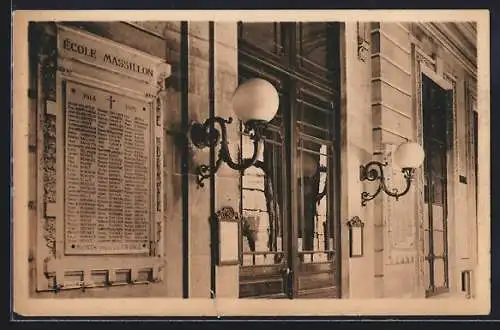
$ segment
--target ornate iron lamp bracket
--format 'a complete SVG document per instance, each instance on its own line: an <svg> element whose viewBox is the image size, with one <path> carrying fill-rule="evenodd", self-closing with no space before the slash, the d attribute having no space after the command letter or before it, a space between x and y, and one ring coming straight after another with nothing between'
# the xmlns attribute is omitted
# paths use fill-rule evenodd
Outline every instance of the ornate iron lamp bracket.
<svg viewBox="0 0 500 330"><path fill-rule="evenodd" d="M402 196L408 193L415 170L414 168L403 168L402 170L406 183L406 187L400 192L397 188L390 189L387 187L384 174L384 167L388 165L387 161L383 163L376 161L372 161L364 165L360 165L360 181L378 181L379 183L377 188L374 193L369 193L365 191L361 193L361 202L362 206L366 206L367 202L373 199L382 191L383 191L388 195L395 198L397 200Z"/></svg>
<svg viewBox="0 0 500 330"><path fill-rule="evenodd" d="M208 118L204 123L193 123L190 128L190 138L194 146L201 149L207 147L214 148L220 140L220 148L218 152L217 157L213 165L202 164L198 166L196 170L197 178L197 182L200 187L204 186L203 181L216 173L224 161L232 170L243 171L255 163L259 154L263 128L264 130L268 122L257 120L250 120L244 124L244 133L248 134L253 143L253 153L251 157L243 159L239 162L233 161L229 151L227 136L227 129L226 125L232 123L232 118L225 119L220 117ZM219 129L216 129L215 124L219 125Z"/></svg>

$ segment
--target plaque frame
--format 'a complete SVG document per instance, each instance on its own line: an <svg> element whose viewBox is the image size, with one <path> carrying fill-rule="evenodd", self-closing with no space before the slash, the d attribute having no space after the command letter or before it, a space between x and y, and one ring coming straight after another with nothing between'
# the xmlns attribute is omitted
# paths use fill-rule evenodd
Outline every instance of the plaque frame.
<svg viewBox="0 0 500 330"><path fill-rule="evenodd" d="M237 265L241 264L242 254L240 246L241 242L241 225L240 216L232 207L226 206L218 210L213 217L214 230L215 234L213 238L215 240L217 248L216 253L217 266L224 266ZM232 242L235 246L229 245L230 249L225 248L228 242L228 238L234 241ZM227 252L229 252L229 256L227 256Z"/></svg>
<svg viewBox="0 0 500 330"><path fill-rule="evenodd" d="M36 291L56 291L68 289L157 282L162 280L162 270L165 264L164 243L164 197L163 158L164 151L163 126L163 115L166 103L166 91L165 80L170 76L171 67L165 60L148 54L105 38L56 23L47 23L39 34L48 41L38 54L37 101L38 116L37 125L38 137L37 150L38 160L37 181L38 221L36 227L36 270ZM133 255L127 254L69 255L65 253L65 125L65 100L63 96L63 90L66 81L82 84L139 99L151 104L150 126L151 182L149 253ZM118 53L126 58L137 59L140 63L149 64L153 71L153 75L147 79L139 79L137 74L129 74L124 70L107 70L101 66L86 63L76 56L69 56L61 51L63 36L70 36L82 43L88 42L106 51ZM98 273L104 274L105 280L95 280ZM47 160L52 167L48 173ZM51 186L46 185L49 175ZM51 122L53 128L46 129Z"/></svg>
<svg viewBox="0 0 500 330"><path fill-rule="evenodd" d="M355 216L346 223L349 229L349 252L350 258L358 258L364 256L364 222L357 216Z"/></svg>

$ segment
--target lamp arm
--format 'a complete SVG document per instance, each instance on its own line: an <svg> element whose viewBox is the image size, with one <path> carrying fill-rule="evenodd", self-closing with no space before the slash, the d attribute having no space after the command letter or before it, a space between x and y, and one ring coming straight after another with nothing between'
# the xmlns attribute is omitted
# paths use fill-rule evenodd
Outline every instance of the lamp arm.
<svg viewBox="0 0 500 330"><path fill-rule="evenodd" d="M384 176L383 167L387 166L387 162L383 163L376 161L372 161L368 163L363 167L363 171L362 180L374 181L377 180L384 180ZM375 168L370 170L371 167L375 167Z"/></svg>
<svg viewBox="0 0 500 330"><path fill-rule="evenodd" d="M220 117L214 117L206 120L202 126L204 132L208 132L208 136L213 136L212 131L214 129L213 124L217 123L220 127L221 141L220 143L221 147L219 150L217 158L213 167L205 164L199 165L197 169L197 182L200 187L204 186L203 181L218 171L223 161L227 163L230 168L234 170L242 171L254 164L259 154L261 134L260 127L255 127L251 125L248 128L254 131L250 138L253 140L254 151L252 157L250 158L243 159L241 163L237 163L232 160L229 150L227 136L227 128L226 124L230 124L232 122L232 118L225 119Z"/></svg>
<svg viewBox="0 0 500 330"><path fill-rule="evenodd" d="M398 200L398 198L404 195L409 191L411 184L411 178L407 177L406 178L406 186L402 192L398 192L398 190L397 188L393 188L391 192L387 187L385 183L385 179L384 178L381 180L381 184L385 193L390 196L396 198L394 199Z"/></svg>
<svg viewBox="0 0 500 330"><path fill-rule="evenodd" d="M362 174L362 180L374 181L378 179L379 183L377 190L372 194L366 192L362 192L361 197L362 201L362 205L365 206L367 201L374 199L382 190L388 195L395 198L397 201L399 197L405 195L409 191L411 184L411 180L413 175L414 169L410 168L405 168L402 170L404 177L406 181L406 185L402 192L399 192L398 189L394 188L391 190L387 187L384 174L383 167L388 165L385 163L381 163L376 161L372 161L367 164L363 167ZM368 170L375 165L376 169Z"/></svg>
<svg viewBox="0 0 500 330"><path fill-rule="evenodd" d="M362 206L365 206L367 202L373 199L379 194L382 189L382 184L381 182L378 186L377 190L372 194L371 194L367 192L362 192L361 196L362 202Z"/></svg>
<svg viewBox="0 0 500 330"><path fill-rule="evenodd" d="M376 191L371 194L365 191L361 192L361 202L362 206L366 206L367 202L375 198L381 192L384 187L383 183L384 179L383 170L383 166L387 166L387 163L383 163L376 161L372 161L361 167L361 172L360 177L361 181L367 180L372 181L379 180L379 184Z"/></svg>
<svg viewBox="0 0 500 330"><path fill-rule="evenodd" d="M220 155L221 151L219 151L219 155L213 168L212 169L209 165L203 164L198 166L197 171L197 182L200 187L203 187L204 185L203 181L211 176L212 174L217 172L220 167L222 163L222 158Z"/></svg>
<svg viewBox="0 0 500 330"><path fill-rule="evenodd" d="M220 151L219 156L225 162L226 162L231 169L239 171L242 171L254 164L257 159L260 149L260 143L259 143L261 135L259 130L255 129L253 134L251 138L253 141L253 145L254 149L252 157L248 158L242 159L241 163L237 163L233 161L228 147L229 143L227 139L227 130L226 123L231 123L232 119L231 117L227 120L219 117L215 117L214 122L218 123L220 127L221 131L221 147Z"/></svg>

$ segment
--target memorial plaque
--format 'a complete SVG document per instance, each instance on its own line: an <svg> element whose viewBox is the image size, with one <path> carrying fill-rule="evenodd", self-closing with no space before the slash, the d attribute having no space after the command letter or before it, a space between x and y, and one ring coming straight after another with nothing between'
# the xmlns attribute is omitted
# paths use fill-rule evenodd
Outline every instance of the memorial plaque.
<svg viewBox="0 0 500 330"><path fill-rule="evenodd" d="M123 45L118 44L92 35L60 26L58 33L58 48L59 56L65 58L71 58L83 63L103 69L113 71L121 75L133 77L136 79L147 82L153 82L157 74L150 55L134 50L124 51Z"/></svg>
<svg viewBox="0 0 500 330"><path fill-rule="evenodd" d="M66 131L65 220L66 254L112 254L149 253L151 211L151 106L146 102L96 88L72 82L66 82L66 96L65 111Z"/></svg>

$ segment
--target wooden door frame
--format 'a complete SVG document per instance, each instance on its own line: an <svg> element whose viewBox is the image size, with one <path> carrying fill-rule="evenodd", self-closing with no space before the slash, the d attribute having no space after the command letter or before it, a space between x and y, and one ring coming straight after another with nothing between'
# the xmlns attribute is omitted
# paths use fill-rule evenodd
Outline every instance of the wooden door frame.
<svg viewBox="0 0 500 330"><path fill-rule="evenodd" d="M446 245L447 253L447 273L448 288L447 292L453 292L456 284L456 274L453 272L456 261L455 250L455 190L458 173L458 157L457 150L458 144L457 127L456 78L452 75L446 72L440 71L442 69L436 61L428 57L422 50L415 47L415 64L416 68L415 73L416 87L416 111L417 139L420 144L424 146L423 125L423 95L422 91L423 83L422 78L424 75L439 86L445 91L451 91L453 96L452 106L447 116L451 121L452 141L450 145L451 149L447 153L446 157L447 183L446 191L447 215ZM417 239L419 248L419 255L418 276L420 285L420 289L425 296L428 296L425 280L429 275L425 270L425 264L427 261L424 254L425 244L429 243L424 241L424 225L423 221L429 221L423 217L423 210L425 206L424 197L424 175L423 170L418 172L416 180L419 193L417 212L417 227L419 231Z"/></svg>
<svg viewBox="0 0 500 330"><path fill-rule="evenodd" d="M285 164L288 175L291 180L285 180L283 188L289 192L286 197L285 219L283 225L284 234L283 241L286 246L286 252L288 260L288 267L291 271L291 287L287 288L286 294L290 299L298 297L299 293L298 268L300 263L299 258L297 236L298 238L297 203L298 191L294 184L297 180L297 174L295 168L295 162L297 151L296 143L298 136L295 114L295 102L290 102L290 111L283 114L284 142L285 153L288 157ZM333 117L334 150L334 168L329 170L329 177L334 177L332 184L334 209L332 223L334 227L334 242L336 248L335 267L335 280L337 288L337 297L341 297L341 277L342 270L341 265L342 261L341 248L342 243L341 239L340 208L341 203L340 188L341 145L340 141L341 135L340 128L341 106L340 99L341 73L341 37L339 34L339 62L336 69L338 82L336 84L337 90L332 89L336 106ZM249 47L250 51L243 50L244 56L257 66L264 65L275 71L283 73L284 80L288 90L288 99L295 100L297 91L296 84L300 81L321 89L324 82L313 79L308 80L303 74L303 70L295 65L297 54L296 23L285 23L287 27L284 42L288 47L289 54L283 58L289 65L281 68L279 63L260 58L255 53L254 47ZM240 42L238 45L239 61L240 62L242 50ZM240 29L238 25L238 39L240 36ZM341 34L342 28L340 27L337 33ZM333 39L331 34L329 39Z"/></svg>

